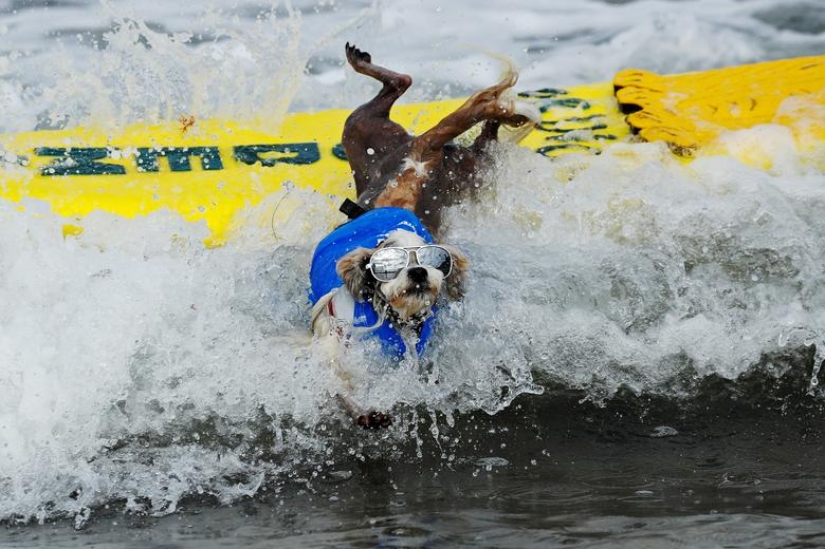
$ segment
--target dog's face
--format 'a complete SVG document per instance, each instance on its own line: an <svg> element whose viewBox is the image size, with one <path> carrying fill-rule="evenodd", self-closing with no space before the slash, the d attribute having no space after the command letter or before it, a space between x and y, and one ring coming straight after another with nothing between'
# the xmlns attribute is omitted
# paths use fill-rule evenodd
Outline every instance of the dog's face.
<svg viewBox="0 0 825 549"><path fill-rule="evenodd" d="M370 290L374 291L374 307L379 308L383 302L389 305L402 321L419 315L434 305L439 294L443 291L449 299L459 299L463 296L467 273L468 260L464 254L450 246L426 247L427 243L415 233L404 230L395 230L375 249L357 248L339 260L336 270L353 296L360 297ZM376 257L376 262L372 261L373 255L382 250L386 250ZM391 262L386 260L386 255L391 255Z"/></svg>

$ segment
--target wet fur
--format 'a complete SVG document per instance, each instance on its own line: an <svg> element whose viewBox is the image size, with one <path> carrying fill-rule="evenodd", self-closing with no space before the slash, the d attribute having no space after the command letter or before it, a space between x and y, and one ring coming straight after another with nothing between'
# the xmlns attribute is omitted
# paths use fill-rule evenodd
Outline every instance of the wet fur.
<svg viewBox="0 0 825 549"><path fill-rule="evenodd" d="M517 73L509 62L499 83L473 95L461 106L420 136L414 136L389 118L393 103L412 85L411 77L373 64L369 54L347 44L345 51L348 62L355 71L378 80L383 85L376 97L354 110L346 120L342 140L355 181L359 204L365 209L390 206L407 209L415 213L433 235L438 235L443 209L472 194L481 184L481 170L486 165L485 148L496 138L501 124L524 129L523 136L539 121L540 114L534 107L516 101L510 91L517 79ZM426 266L426 287L410 278L410 270L419 266L409 266L390 282L377 282L367 268L372 253L383 246L416 246L425 244L419 236L409 231L396 231L375 249L357 248L340 259L336 267L346 289L354 299L359 299L370 285L380 290L373 295L373 305L381 319L388 305L401 320L427 314L441 295L450 300L458 300L464 296L469 260L457 248L443 245L453 258L453 272L446 278L435 268ZM338 396L344 408L357 424L367 428L388 426L391 422L390 415L366 410L351 399L353 389L350 378L335 359L331 359L348 391ZM317 337L333 336L326 339L341 339L340 327L328 312L328 303L335 298L332 292L318 301L312 312L312 328ZM453 140L479 123L483 124L480 133L470 146L456 145ZM405 334L403 325L398 329L405 341L414 341L413 334Z"/></svg>
<svg viewBox="0 0 825 549"><path fill-rule="evenodd" d="M335 268L344 282L344 289L358 301L367 288L374 288L372 295L372 305L378 313L380 325L384 320L384 312L390 306L402 321L420 315L427 315L439 299L457 300L464 296L469 261L461 251L451 246L442 246L450 252L453 263L452 273L446 277L435 267L414 265L406 267L396 278L388 282L381 282L375 279L367 267L372 254L383 247L403 247L424 245L425 241L415 233L402 230L392 232L376 249L357 248L340 259ZM385 413L368 410L353 399L354 388L349 374L342 369L337 359L341 341L348 341L347 334L337 331L341 328L336 318L329 316L328 302L336 297L334 292L330 292L316 303L312 312L312 329L317 338L324 339L324 349L330 354L329 359L343 383L346 391L337 395L344 409L357 425L367 428L388 427L392 422L392 417ZM396 328L409 349L414 349L417 335L411 328L401 325ZM408 273L413 268L426 269L426 277L415 282ZM357 330L368 331L369 327Z"/></svg>
<svg viewBox="0 0 825 549"><path fill-rule="evenodd" d="M373 64L369 54L347 44L346 49L347 60L356 72L375 78L384 85L376 97L354 110L345 123L342 142L354 175L359 204L365 208L388 206L406 208L414 212L435 236L439 233L442 209L454 204L470 194L481 185L481 172L486 163L485 149L490 142L496 140L501 124L529 129L540 121L540 114L534 106L516 101L511 91L517 80L517 73L511 64L507 64L501 79L497 84L475 94L431 129L419 136L410 135L404 128L390 119L390 111L393 104L411 86L412 78ZM469 147L458 145L452 141L479 123L483 124L480 133Z"/></svg>
<svg viewBox="0 0 825 549"><path fill-rule="evenodd" d="M413 282L408 273L414 266L407 267L394 279L388 282L378 282L366 267L372 254L377 250L386 247L399 247L420 246L426 244L419 236L411 232L400 230L390 234L387 239L374 249L357 248L343 257L337 264L337 271L349 292L354 296L360 296L369 285L375 285L379 291L373 296L375 309L380 311L386 303L392 306L401 319L407 319L434 305L437 298L443 294L448 300L456 300L463 297L467 278L469 261L465 255L455 247L442 245L452 255L453 267L451 274L447 277L434 267L423 266L427 273L426 280L419 283ZM426 286L422 288L416 288L425 282Z"/></svg>

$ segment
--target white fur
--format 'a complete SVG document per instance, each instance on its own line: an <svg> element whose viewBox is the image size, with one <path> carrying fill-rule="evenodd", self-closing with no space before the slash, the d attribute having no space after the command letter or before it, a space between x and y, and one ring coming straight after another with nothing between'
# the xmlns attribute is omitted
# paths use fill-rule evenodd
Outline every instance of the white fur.
<svg viewBox="0 0 825 549"><path fill-rule="evenodd" d="M387 234L387 237L380 247L405 247L422 246L427 244L417 233L403 229L397 229ZM404 161L416 162L408 158Z"/></svg>
<svg viewBox="0 0 825 549"><path fill-rule="evenodd" d="M499 131L499 141L511 143L518 143L533 131L534 127L541 122L541 111L534 103L525 101L517 100L515 94L510 90L506 90L499 99L498 102L504 110L524 117L528 119L530 123L526 123L519 126L501 126L505 131Z"/></svg>
<svg viewBox="0 0 825 549"><path fill-rule="evenodd" d="M344 389L337 397L350 417L356 422L360 416L367 415L370 411L352 397L354 390L351 376L341 364L339 353L345 352L349 345L350 337L353 333L353 311L347 307L354 307L354 301L361 296L352 296L344 285L322 297L312 309L311 324L317 347L342 381ZM401 318L408 318L433 305L438 294L444 277L443 273L432 267L426 267L428 274L428 283L431 287L428 293L421 295L414 291L413 284L407 276L407 269L416 265L410 265L390 282L380 284L382 292L390 300L396 300L401 302L396 310ZM391 232L381 246L412 247L426 245L425 241L414 232L401 229ZM412 330L401 328L399 332L407 347L414 353L417 336ZM379 321L375 326L357 329L364 332L376 328L383 322L383 313L379 310ZM328 306L331 302L336 316L331 316Z"/></svg>
<svg viewBox="0 0 825 549"><path fill-rule="evenodd" d="M525 117L534 124L539 124L542 120L540 109L534 103L520 100L515 100L513 103L513 111L517 114Z"/></svg>
<svg viewBox="0 0 825 549"><path fill-rule="evenodd" d="M393 280L379 284L381 291L390 303L394 303L394 308L402 319L410 318L433 306L440 291L444 276L442 272L431 266L415 264L411 259L410 264ZM415 233L404 230L397 230L390 233L381 247L410 247L427 245L425 241ZM411 281L408 275L409 268L422 266L427 272L426 287L422 288L417 284Z"/></svg>
<svg viewBox="0 0 825 549"><path fill-rule="evenodd" d="M517 143L530 134L533 128L541 122L542 118L540 109L532 102L519 100L513 89L518 79L518 71L510 58L493 52L481 49L486 54L502 63L502 73L499 82L507 84L508 88L499 95L497 103L504 112L522 116L529 120L530 124L523 124L519 126L502 126L507 131L499 133L499 140L508 142Z"/></svg>
<svg viewBox="0 0 825 549"><path fill-rule="evenodd" d="M402 173L409 169L413 169L415 174L420 177L426 176L429 172L428 163L420 160L417 160L411 157L406 157L403 162L402 167Z"/></svg>
<svg viewBox="0 0 825 549"><path fill-rule="evenodd" d="M395 304L394 308L401 319L410 318L433 306L442 287L445 274L431 266L421 265L427 272L426 286L422 291L420 284L412 282L408 275L408 269L419 266L413 261L392 281L377 284L387 301ZM312 330L316 337L333 336L340 339L344 331L348 336L352 331L352 327L342 328L341 320L351 321L351 312L348 320L347 311L343 311L338 304L343 301L337 294L342 292L348 294L346 287L342 286L324 296L314 305L311 315ZM385 247L415 247L427 244L420 236L410 230L398 229L390 233L378 249ZM329 313L328 306L331 301L337 317L332 318ZM351 296L350 302L354 299L360 299L360 296ZM382 321L383 311L378 311L380 320ZM376 328L380 322L372 328Z"/></svg>

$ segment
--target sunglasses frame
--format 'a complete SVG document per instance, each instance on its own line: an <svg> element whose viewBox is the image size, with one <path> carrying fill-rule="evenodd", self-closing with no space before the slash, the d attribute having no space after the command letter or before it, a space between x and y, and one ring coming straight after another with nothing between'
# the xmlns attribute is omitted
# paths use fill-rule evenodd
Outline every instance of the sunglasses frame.
<svg viewBox="0 0 825 549"><path fill-rule="evenodd" d="M416 265L421 266L426 266L420 260L418 254L419 250L426 248L436 248L445 252L449 259L449 269L444 275L445 278L453 272L453 265L454 261L451 252L442 246L430 244L420 246L388 246L375 251L373 255L382 251L394 249L403 250L406 254L406 262L403 267L399 268L396 274L391 278L386 280L379 278L373 270L372 257L366 267L379 282L389 282L393 280L405 269L410 266L410 258L414 252ZM436 266L427 264L427 265L440 270Z"/></svg>

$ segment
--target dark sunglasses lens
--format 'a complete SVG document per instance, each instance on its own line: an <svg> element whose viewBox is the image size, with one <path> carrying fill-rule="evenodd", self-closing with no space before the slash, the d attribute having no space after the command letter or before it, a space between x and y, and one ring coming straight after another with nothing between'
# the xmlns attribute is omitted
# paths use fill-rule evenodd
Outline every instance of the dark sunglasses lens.
<svg viewBox="0 0 825 549"><path fill-rule="evenodd" d="M387 282L394 279L407 265L407 252L402 249L387 248L376 251L371 257L370 261L372 274L378 281Z"/></svg>
<svg viewBox="0 0 825 549"><path fill-rule="evenodd" d="M421 265L426 265L431 266L441 271L445 276L449 275L452 269L452 257L446 249L438 246L426 246L419 249L416 253L418 260Z"/></svg>

